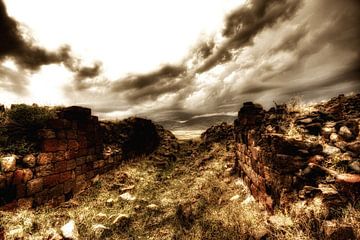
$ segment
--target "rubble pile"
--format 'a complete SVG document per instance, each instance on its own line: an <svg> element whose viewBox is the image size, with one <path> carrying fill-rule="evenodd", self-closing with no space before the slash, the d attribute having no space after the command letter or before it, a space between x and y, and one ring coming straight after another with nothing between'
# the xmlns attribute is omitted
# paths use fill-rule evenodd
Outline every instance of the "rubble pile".
<svg viewBox="0 0 360 240"><path fill-rule="evenodd" d="M211 145L212 143L230 141L234 139L233 126L233 125L228 124L225 122L222 123L211 127L201 134L201 138L202 142L206 145Z"/></svg>
<svg viewBox="0 0 360 240"><path fill-rule="evenodd" d="M265 111L260 105L248 102L243 105L234 124L235 139L237 143L236 148L236 160L235 164L238 168L239 172L249 187L253 196L266 205L269 210L273 210L278 207L286 207L291 202L309 197L320 196L329 207L333 207L356 201L360 198L360 171L359 156L360 152L359 117L359 104L360 94L348 97L340 96L322 104L315 106L315 110L306 113L296 112L289 113L286 107L282 107L282 112L275 109Z"/></svg>

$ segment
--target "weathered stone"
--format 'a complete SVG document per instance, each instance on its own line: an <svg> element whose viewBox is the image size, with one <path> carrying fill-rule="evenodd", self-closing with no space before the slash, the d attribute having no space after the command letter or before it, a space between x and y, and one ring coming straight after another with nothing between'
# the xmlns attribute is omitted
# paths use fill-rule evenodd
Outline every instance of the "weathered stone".
<svg viewBox="0 0 360 240"><path fill-rule="evenodd" d="M360 154L360 141L356 141L351 143L350 143L347 145L347 149L357 154Z"/></svg>
<svg viewBox="0 0 360 240"><path fill-rule="evenodd" d="M29 169L19 169L14 172L13 180L13 184L17 185L20 184L26 183L33 178L33 172Z"/></svg>
<svg viewBox="0 0 360 240"><path fill-rule="evenodd" d="M67 157L66 155L66 151L60 151L53 153L53 156L52 161L55 162L67 160L66 157Z"/></svg>
<svg viewBox="0 0 360 240"><path fill-rule="evenodd" d="M66 223L66 224L61 227L61 232L62 236L66 239L76 240L79 239L79 234L75 224L75 221L73 220L71 220Z"/></svg>
<svg viewBox="0 0 360 240"><path fill-rule="evenodd" d="M53 159L54 155L53 153L40 153L37 158L37 164L40 165L46 165L51 163Z"/></svg>
<svg viewBox="0 0 360 240"><path fill-rule="evenodd" d="M54 165L54 172L58 173L65 172L67 169L67 163L66 161L62 161L60 162L56 162Z"/></svg>
<svg viewBox="0 0 360 240"><path fill-rule="evenodd" d="M343 138L347 140L351 140L354 137L353 134L347 126L342 126L339 130L338 134L343 137Z"/></svg>
<svg viewBox="0 0 360 240"><path fill-rule="evenodd" d="M9 156L0 158L0 164L1 168L0 169L4 172L10 172L15 171L16 167L16 163L17 157L16 155L13 155Z"/></svg>
<svg viewBox="0 0 360 240"><path fill-rule="evenodd" d="M30 196L41 191L42 191L43 187L43 180L42 178L39 178L31 180L27 183L27 195Z"/></svg>
<svg viewBox="0 0 360 240"><path fill-rule="evenodd" d="M23 161L24 164L28 167L34 167L36 163L36 158L33 154L29 154L24 156L22 161Z"/></svg>
<svg viewBox="0 0 360 240"><path fill-rule="evenodd" d="M323 147L323 151L326 155L330 155L339 154L341 153L341 150L339 148L335 147L325 144L324 149Z"/></svg>
<svg viewBox="0 0 360 240"><path fill-rule="evenodd" d="M42 148L43 150L43 152L50 152L63 151L67 150L67 142L63 140L51 139L47 139L45 140L44 140Z"/></svg>
<svg viewBox="0 0 360 240"><path fill-rule="evenodd" d="M42 177L50 175L54 172L54 168L52 164L46 164L48 165L43 165L35 168L35 172L37 177Z"/></svg>
<svg viewBox="0 0 360 240"><path fill-rule="evenodd" d="M52 187L59 183L60 177L60 175L58 174L53 174L55 175L50 175L43 178L43 183L44 187Z"/></svg>
<svg viewBox="0 0 360 240"><path fill-rule="evenodd" d="M321 163L324 161L324 157L320 155L314 155L316 156L311 156L308 160L307 162L310 163L320 164Z"/></svg>
<svg viewBox="0 0 360 240"><path fill-rule="evenodd" d="M124 230L128 228L130 226L131 220L130 216L127 214L119 214L113 221L111 227L111 228L120 230Z"/></svg>
<svg viewBox="0 0 360 240"><path fill-rule="evenodd" d="M91 109L77 106L72 106L70 107L64 108L61 112L62 117L69 120L75 120L80 121L89 120L91 117Z"/></svg>
<svg viewBox="0 0 360 240"><path fill-rule="evenodd" d="M303 168L307 165L307 161L299 156L293 156L282 154L276 154L276 156L273 160L272 165L274 168L280 172L285 173L285 172L289 173L291 172L295 172L302 168Z"/></svg>
<svg viewBox="0 0 360 240"><path fill-rule="evenodd" d="M66 162L66 169L67 171L72 170L74 170L76 167L76 161L74 160L70 160Z"/></svg>
<svg viewBox="0 0 360 240"><path fill-rule="evenodd" d="M349 168L354 172L358 174L360 174L360 162L358 161L354 161L349 164Z"/></svg>
<svg viewBox="0 0 360 240"><path fill-rule="evenodd" d="M326 138L329 138L332 133L335 133L336 129L335 131L335 128L331 127L323 127L322 130L321 134Z"/></svg>
<svg viewBox="0 0 360 240"><path fill-rule="evenodd" d="M68 146L69 148L69 150L78 150L80 146L81 145L77 142L79 141L73 140L69 140Z"/></svg>
<svg viewBox="0 0 360 240"><path fill-rule="evenodd" d="M330 137L330 141L334 143L337 143L335 142L341 141L341 137L337 134L335 133L331 133Z"/></svg>
<svg viewBox="0 0 360 240"><path fill-rule="evenodd" d="M68 172L64 172L60 174L60 178L59 179L61 180L59 180L61 183L71 179L75 179L75 176L74 176L72 171L66 171Z"/></svg>

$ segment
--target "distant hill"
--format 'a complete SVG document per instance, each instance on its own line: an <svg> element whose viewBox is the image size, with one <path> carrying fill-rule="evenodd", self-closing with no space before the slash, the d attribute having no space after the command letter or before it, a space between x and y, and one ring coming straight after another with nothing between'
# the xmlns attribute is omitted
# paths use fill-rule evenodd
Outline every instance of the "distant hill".
<svg viewBox="0 0 360 240"><path fill-rule="evenodd" d="M156 122L161 125L166 129L171 130L205 130L214 125L221 124L219 123L225 122L229 124L232 124L236 117L237 116L222 115L219 115L215 116L201 116L192 118L186 121L179 121L169 120Z"/></svg>

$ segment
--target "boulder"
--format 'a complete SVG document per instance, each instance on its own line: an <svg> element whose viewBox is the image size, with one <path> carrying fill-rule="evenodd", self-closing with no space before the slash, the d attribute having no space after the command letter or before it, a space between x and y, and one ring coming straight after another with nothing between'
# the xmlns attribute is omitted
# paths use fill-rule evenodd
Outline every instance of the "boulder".
<svg viewBox="0 0 360 240"><path fill-rule="evenodd" d="M16 161L18 157L16 155L13 155L9 156L0 158L0 161L1 171L6 172L10 172L15 171L16 167Z"/></svg>
<svg viewBox="0 0 360 240"><path fill-rule="evenodd" d="M32 154L28 154L24 156L22 161L23 161L24 164L28 167L34 167L36 163L36 157Z"/></svg>

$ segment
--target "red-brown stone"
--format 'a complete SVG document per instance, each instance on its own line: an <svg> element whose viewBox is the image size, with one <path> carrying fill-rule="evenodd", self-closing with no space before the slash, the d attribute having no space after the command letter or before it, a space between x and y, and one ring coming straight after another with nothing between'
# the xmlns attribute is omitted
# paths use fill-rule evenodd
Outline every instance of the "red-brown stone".
<svg viewBox="0 0 360 240"><path fill-rule="evenodd" d="M14 172L13 180L13 184L17 185L22 184L27 182L33 178L33 172L29 169L19 169Z"/></svg>
<svg viewBox="0 0 360 240"><path fill-rule="evenodd" d="M40 165L46 165L51 163L54 157L54 154L52 153L40 153L37 158L37 164Z"/></svg>

